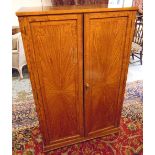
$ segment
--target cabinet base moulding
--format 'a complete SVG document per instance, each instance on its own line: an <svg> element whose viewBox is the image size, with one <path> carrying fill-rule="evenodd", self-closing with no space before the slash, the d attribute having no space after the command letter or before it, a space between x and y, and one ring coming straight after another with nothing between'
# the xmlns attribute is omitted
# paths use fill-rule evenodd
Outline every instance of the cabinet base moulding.
<svg viewBox="0 0 155 155"><path fill-rule="evenodd" d="M82 137L66 141L54 144L52 144L44 146L43 151L45 152L43 153L48 153L50 151L64 147L69 146L74 144L83 142L97 138L105 136L111 134L115 133L119 133L120 129L119 126L118 128L114 128L102 131L103 132L99 132L95 134L96 133L89 135L87 136L89 137Z"/></svg>

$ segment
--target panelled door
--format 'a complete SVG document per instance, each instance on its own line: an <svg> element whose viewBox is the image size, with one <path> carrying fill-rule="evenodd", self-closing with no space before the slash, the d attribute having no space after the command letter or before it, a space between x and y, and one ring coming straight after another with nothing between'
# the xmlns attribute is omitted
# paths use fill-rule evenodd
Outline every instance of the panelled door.
<svg viewBox="0 0 155 155"><path fill-rule="evenodd" d="M84 59L84 73L85 95L85 123L86 135L90 136L99 134L108 129L112 129L118 126L118 122L120 117L120 113L124 83L125 79L125 75L127 71L127 67L129 55L128 47L130 39L130 26L127 24L131 24L131 21L129 17L130 14L127 12L110 12L108 13L91 13L85 14L84 18L85 24L84 31L85 29L84 38L85 45L84 50L85 50ZM129 36L127 39L126 36Z"/></svg>
<svg viewBox="0 0 155 155"><path fill-rule="evenodd" d="M40 111L42 111L42 115L40 117L41 127L46 141L45 144L47 145L57 143L61 144L61 143L77 139L83 136L83 75L83 65L82 30L82 15L71 14L73 15L66 15L38 16L34 16L28 18L29 22L29 26L31 38L32 38L34 55L34 61L38 75L40 89L37 90L37 93L43 98L40 98L41 105L40 106Z"/></svg>

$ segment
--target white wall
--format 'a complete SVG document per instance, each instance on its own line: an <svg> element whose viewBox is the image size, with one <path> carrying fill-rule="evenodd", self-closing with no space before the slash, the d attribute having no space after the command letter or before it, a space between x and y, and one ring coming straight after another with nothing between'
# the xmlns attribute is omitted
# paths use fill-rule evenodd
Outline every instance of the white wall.
<svg viewBox="0 0 155 155"><path fill-rule="evenodd" d="M134 0L109 0L109 6L113 7L114 6L118 7L117 6L119 7L124 6L124 7L128 7L132 6L132 1Z"/></svg>
<svg viewBox="0 0 155 155"><path fill-rule="evenodd" d="M124 7L128 7L133 5L132 4L133 0L124 0Z"/></svg>
<svg viewBox="0 0 155 155"><path fill-rule="evenodd" d="M26 7L41 6L42 5L41 0L12 0L12 26L16 26L19 25L18 20L18 19L15 14L16 11L18 11L18 9L22 7Z"/></svg>

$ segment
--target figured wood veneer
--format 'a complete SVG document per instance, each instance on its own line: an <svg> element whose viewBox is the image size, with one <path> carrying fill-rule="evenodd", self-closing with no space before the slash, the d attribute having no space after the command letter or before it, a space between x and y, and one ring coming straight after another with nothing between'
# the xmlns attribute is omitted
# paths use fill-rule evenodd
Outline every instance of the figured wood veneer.
<svg viewBox="0 0 155 155"><path fill-rule="evenodd" d="M117 120L120 115L117 114L119 110L117 106L119 98L120 86L121 85L126 85L121 80L123 68L122 67L126 58L124 51L126 46L126 34L130 33L130 30L128 24L130 16L129 12L124 12L124 14L116 12L118 13L108 13L104 14L100 13L85 14L85 42L87 43L85 49L85 69L84 67L85 75L85 81L89 82L90 87L88 91L86 90L85 96L86 126L86 133L90 135L97 131L111 126L114 127L118 127ZM125 77L123 77L123 81L125 81Z"/></svg>
<svg viewBox="0 0 155 155"><path fill-rule="evenodd" d="M98 6L83 6L71 7L67 6L67 7L58 8L54 7L37 11L24 10L17 13L25 49L30 78L37 111L41 130L44 142L44 151L46 152L53 149L98 137L116 132L118 132L124 93L129 60L131 43L134 27L134 23L136 12L136 8L114 8L116 9Z"/></svg>

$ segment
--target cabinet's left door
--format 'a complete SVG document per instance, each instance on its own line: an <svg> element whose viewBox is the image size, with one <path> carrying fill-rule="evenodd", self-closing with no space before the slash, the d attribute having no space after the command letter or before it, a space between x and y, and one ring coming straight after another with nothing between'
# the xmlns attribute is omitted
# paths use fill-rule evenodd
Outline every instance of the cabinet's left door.
<svg viewBox="0 0 155 155"><path fill-rule="evenodd" d="M22 35L24 43L30 76L38 114L41 128L44 138L45 150L58 147L75 142L82 138L84 130L83 127L83 77L82 68L83 64L82 43L82 15L71 14L73 15L70 15L38 16L24 17L19 18Z"/></svg>

